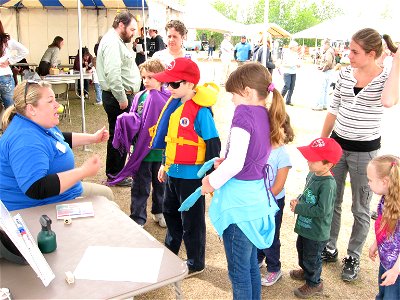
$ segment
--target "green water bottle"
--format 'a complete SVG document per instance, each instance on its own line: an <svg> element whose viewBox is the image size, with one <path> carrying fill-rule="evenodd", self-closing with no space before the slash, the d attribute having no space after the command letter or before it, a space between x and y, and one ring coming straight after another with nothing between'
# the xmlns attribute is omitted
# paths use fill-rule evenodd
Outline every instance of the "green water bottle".
<svg viewBox="0 0 400 300"><path fill-rule="evenodd" d="M42 215L39 220L40 223L42 227L42 229L38 234L37 240L39 249L43 253L50 253L56 250L57 246L56 240L56 236L55 232L51 230L51 224L52 222L50 218L46 215Z"/></svg>

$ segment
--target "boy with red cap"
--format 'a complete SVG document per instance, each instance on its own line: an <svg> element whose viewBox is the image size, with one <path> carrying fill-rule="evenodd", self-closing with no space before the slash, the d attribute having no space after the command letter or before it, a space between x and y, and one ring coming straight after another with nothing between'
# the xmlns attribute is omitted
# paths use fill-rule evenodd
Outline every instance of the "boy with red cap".
<svg viewBox="0 0 400 300"><path fill-rule="evenodd" d="M165 160L158 173L158 179L162 182L166 180L166 188L163 206L163 212L167 227L165 242L166 247L176 254L178 254L182 241L184 242L187 254L187 263L189 271L189 276L197 274L203 271L205 267L205 247L206 235L205 212L205 199L203 195L188 211L179 212L178 209L184 200L203 184L197 174L204 162L219 156L221 145L210 107L216 102L218 91L211 89L206 86L197 86L200 78L200 72L196 63L187 58L177 58L168 65L165 71L152 75L156 79L167 84L171 97L166 104L152 133L153 139L150 146L156 149L165 149ZM168 175L167 180L165 174L165 171Z"/></svg>
<svg viewBox="0 0 400 300"><path fill-rule="evenodd" d="M307 177L306 184L303 193L290 202L291 211L298 215L296 222L294 231L299 235L296 244L300 269L290 271L290 277L296 280L306 281L304 285L294 290L295 297L304 298L308 298L315 295L321 295L323 292L323 283L321 278L322 266L321 253L329 239L335 199L336 195L336 182L330 171L334 165L338 163L342 154L342 150L339 144L333 138L316 138L309 146L297 147L303 156L307 159L310 172Z"/></svg>

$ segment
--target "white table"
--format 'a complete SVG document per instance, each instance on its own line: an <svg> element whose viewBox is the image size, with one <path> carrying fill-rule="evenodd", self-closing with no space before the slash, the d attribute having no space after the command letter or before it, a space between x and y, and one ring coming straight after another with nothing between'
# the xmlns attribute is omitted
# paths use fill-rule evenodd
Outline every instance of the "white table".
<svg viewBox="0 0 400 300"><path fill-rule="evenodd" d="M39 217L43 214L47 214L53 221L52 228L57 236L57 251L44 255L56 277L46 289L29 265L19 265L0 259L1 287L8 287L15 299L124 299L170 284L174 284L177 298L181 298L180 282L186 275L188 271L186 263L166 248L132 220L111 202L103 197L88 197L62 203L92 201L95 213L94 217L74 219L70 225L65 225L62 220L57 220L55 204L25 209L12 212L12 216L20 212L34 239L40 230ZM67 285L65 278L65 272L75 270L87 247L93 245L120 247L147 248L163 248L164 252L158 277L157 282L153 283L122 282L87 280L75 280L75 284Z"/></svg>

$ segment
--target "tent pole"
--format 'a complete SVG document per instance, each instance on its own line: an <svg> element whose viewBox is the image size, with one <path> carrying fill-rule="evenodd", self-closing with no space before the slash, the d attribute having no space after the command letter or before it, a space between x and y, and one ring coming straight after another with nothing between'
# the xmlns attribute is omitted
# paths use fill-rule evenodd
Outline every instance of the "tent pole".
<svg viewBox="0 0 400 300"><path fill-rule="evenodd" d="M78 23L79 48L79 60L80 64L79 68L80 74L80 86L81 96L80 94L81 100L82 121L82 132L86 134L85 115L85 109L84 88L83 74L82 65L83 60L82 53L82 21L80 0L77 0ZM86 144L84 147L83 145L83 150L87 151Z"/></svg>
<svg viewBox="0 0 400 300"><path fill-rule="evenodd" d="M265 66L266 66L267 58L267 40L269 24L269 18L268 20L269 14L269 0L265 0L264 13L264 22L263 39L262 41L263 45L262 60L262 65Z"/></svg>
<svg viewBox="0 0 400 300"><path fill-rule="evenodd" d="M145 13L144 6L144 2L146 1L142 0L142 17L143 21L144 35L144 49L145 59L146 61L148 57L147 56L147 39L146 24Z"/></svg>

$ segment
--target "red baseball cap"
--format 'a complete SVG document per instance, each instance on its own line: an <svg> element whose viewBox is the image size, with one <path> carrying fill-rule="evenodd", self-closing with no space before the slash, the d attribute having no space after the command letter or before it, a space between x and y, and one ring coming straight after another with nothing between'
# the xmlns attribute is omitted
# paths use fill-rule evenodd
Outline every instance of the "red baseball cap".
<svg viewBox="0 0 400 300"><path fill-rule="evenodd" d="M199 68L195 62L188 58L177 58L171 62L167 67L165 71L152 75L155 79L161 82L174 82L182 80L196 84L200 81L200 72Z"/></svg>
<svg viewBox="0 0 400 300"><path fill-rule="evenodd" d="M308 146L297 147L298 149L307 160L311 162L326 160L334 164L338 163L342 155L342 148L334 139L330 138L317 138L311 142Z"/></svg>

